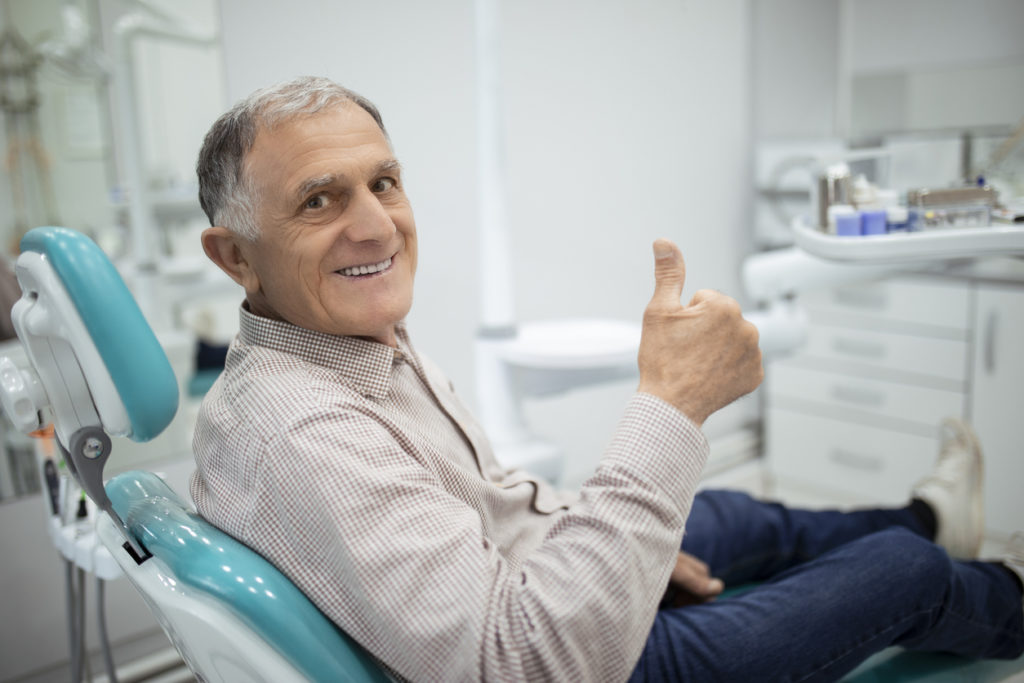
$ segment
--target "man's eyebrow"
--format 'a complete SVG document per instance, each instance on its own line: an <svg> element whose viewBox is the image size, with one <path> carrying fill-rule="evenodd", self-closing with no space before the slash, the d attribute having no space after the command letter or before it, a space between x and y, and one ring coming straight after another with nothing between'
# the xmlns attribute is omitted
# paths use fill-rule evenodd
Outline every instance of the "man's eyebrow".
<svg viewBox="0 0 1024 683"><path fill-rule="evenodd" d="M402 169L402 165L397 159L391 158L380 162L377 166L375 174L376 175L389 172L400 172Z"/></svg>
<svg viewBox="0 0 1024 683"><path fill-rule="evenodd" d="M324 187L331 186L344 176L337 174L330 173L306 179L297 189L295 193L300 200L305 198L310 194Z"/></svg>
<svg viewBox="0 0 1024 683"><path fill-rule="evenodd" d="M328 173L322 175L309 178L300 184L295 193L300 201L311 194L322 188L330 186L346 178L343 174ZM373 175L376 176L385 173L396 173L402 170L401 164L397 159L391 158L378 163L374 170Z"/></svg>

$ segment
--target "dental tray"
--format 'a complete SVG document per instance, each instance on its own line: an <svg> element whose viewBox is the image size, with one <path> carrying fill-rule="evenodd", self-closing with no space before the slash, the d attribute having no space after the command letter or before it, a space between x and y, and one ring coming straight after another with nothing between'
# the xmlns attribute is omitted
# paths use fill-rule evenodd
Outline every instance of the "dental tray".
<svg viewBox="0 0 1024 683"><path fill-rule="evenodd" d="M986 227L935 230L859 236L838 236L824 233L810 227L802 219L797 219L792 226L797 246L812 255L836 261L851 262L871 262L947 260L1000 255L1024 254L1024 226L996 224Z"/></svg>

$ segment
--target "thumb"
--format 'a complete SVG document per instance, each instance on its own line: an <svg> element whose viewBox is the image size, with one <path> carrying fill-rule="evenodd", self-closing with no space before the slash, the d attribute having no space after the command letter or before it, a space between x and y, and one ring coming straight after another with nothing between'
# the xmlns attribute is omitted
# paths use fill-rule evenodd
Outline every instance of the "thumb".
<svg viewBox="0 0 1024 683"><path fill-rule="evenodd" d="M655 260L655 290L650 302L678 306L685 281L686 268L683 257L678 247L671 241L664 239L657 239L653 245L653 249Z"/></svg>

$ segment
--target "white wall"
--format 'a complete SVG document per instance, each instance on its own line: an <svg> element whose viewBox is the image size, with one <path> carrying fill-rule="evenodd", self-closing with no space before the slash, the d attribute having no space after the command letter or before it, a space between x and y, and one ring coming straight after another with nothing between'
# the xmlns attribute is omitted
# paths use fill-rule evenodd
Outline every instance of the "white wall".
<svg viewBox="0 0 1024 683"><path fill-rule="evenodd" d="M836 78L838 73L839 0L773 0L752 3L752 14L754 130L757 140L796 139L800 140L828 138L835 135Z"/></svg>
<svg viewBox="0 0 1024 683"><path fill-rule="evenodd" d="M1024 44L1019 37L1024 22L1024 4L1017 0L974 0L967 2L954 0L843 0L849 4L849 21L847 30L858 39L852 42L850 50L851 69L856 72L887 72L897 68L926 69L973 64L1019 62L1024 56Z"/></svg>
<svg viewBox="0 0 1024 683"><path fill-rule="evenodd" d="M689 262L687 297L698 287L712 287L739 296L738 265L748 242L750 129L749 8L745 0L710 3L669 0L564 0L556 3L521 0L504 2L501 9L509 212L518 318L526 320L573 316L598 316L638 320L652 289L651 240L662 235L678 240ZM477 194L475 145L473 0L395 1L387 6L295 0L288 3L222 0L227 99L234 101L260 86L307 72L329 76L376 101L407 172L407 186L417 213L421 250L417 295L409 325L418 346L446 369L463 395L473 400L472 342L477 323ZM538 428L581 458L597 458L633 385L626 385L552 402L531 412Z"/></svg>
<svg viewBox="0 0 1024 683"><path fill-rule="evenodd" d="M977 136L981 130L1006 129L1018 125L1024 112L1024 41L1020 40L1020 27L1024 25L1024 4L1018 0L978 0L968 3L950 0L844 1L845 20L842 38L847 45L850 82L850 131L855 135L900 131L943 131L953 134L968 128Z"/></svg>

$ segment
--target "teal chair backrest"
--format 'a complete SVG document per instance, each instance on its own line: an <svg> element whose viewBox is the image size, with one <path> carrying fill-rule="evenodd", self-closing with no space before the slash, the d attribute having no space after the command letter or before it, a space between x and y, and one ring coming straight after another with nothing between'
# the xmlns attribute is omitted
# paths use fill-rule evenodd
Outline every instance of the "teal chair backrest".
<svg viewBox="0 0 1024 683"><path fill-rule="evenodd" d="M115 509L144 548L163 563L175 579L215 600L279 653L310 681L363 683L388 680L376 663L355 643L330 622L292 582L259 554L191 512L186 504L153 472L129 471L112 478L106 485L107 493Z"/></svg>

